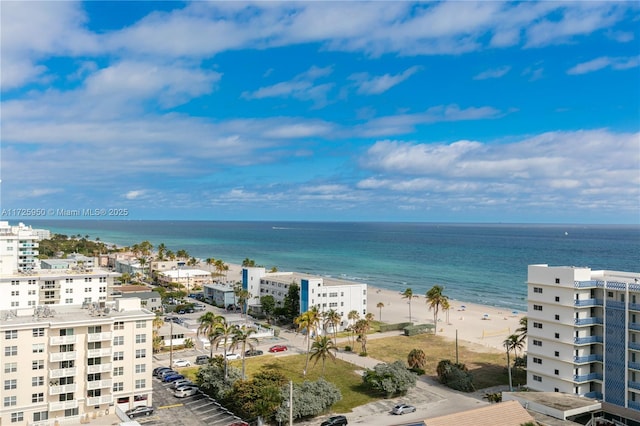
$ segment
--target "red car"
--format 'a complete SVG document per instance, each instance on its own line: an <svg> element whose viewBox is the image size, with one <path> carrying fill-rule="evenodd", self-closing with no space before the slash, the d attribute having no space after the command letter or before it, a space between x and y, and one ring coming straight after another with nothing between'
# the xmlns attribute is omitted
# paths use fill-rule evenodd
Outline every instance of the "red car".
<svg viewBox="0 0 640 426"><path fill-rule="evenodd" d="M281 345L274 345L276 346L272 346L269 350L269 352L273 353L276 352L281 352L286 351L288 350L287 346Z"/></svg>

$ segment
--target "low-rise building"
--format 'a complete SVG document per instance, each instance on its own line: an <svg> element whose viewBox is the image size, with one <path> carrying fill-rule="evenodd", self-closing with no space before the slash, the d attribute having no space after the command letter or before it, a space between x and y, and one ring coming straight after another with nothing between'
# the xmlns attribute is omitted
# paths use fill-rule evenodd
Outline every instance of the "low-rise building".
<svg viewBox="0 0 640 426"><path fill-rule="evenodd" d="M230 305L234 305L237 303L237 299L235 295L234 290L232 286L217 284L205 284L203 287L203 295L205 299L216 306L226 308Z"/></svg>
<svg viewBox="0 0 640 426"><path fill-rule="evenodd" d="M170 283L178 283L184 286L188 292L195 287L202 287L204 284L212 282L211 273L207 271L198 269L174 269L176 270L163 271L157 273L157 280L160 285L166 285Z"/></svg>

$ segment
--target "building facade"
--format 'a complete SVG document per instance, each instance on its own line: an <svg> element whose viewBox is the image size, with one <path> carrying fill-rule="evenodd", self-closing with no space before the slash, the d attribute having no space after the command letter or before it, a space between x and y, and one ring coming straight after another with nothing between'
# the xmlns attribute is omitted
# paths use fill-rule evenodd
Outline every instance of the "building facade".
<svg viewBox="0 0 640 426"><path fill-rule="evenodd" d="M0 363L2 382L0 417L4 424L47 426L57 424L77 424L106 413L117 405L124 410L140 405L152 405L152 325L154 314L141 308L139 299L127 299L109 303L96 303L85 306L45 306L35 309L20 309L0 312L0 338L2 345L0 352Z"/></svg>
<svg viewBox="0 0 640 426"><path fill-rule="evenodd" d="M546 265L529 265L528 270L528 329L527 384L532 390L568 393L595 398L602 400L604 410L628 419L640 419L640 273L600 270L596 271L586 267L550 267Z"/></svg>
<svg viewBox="0 0 640 426"><path fill-rule="evenodd" d="M40 268L38 257L39 253L38 249L39 245L40 233L21 223L15 226L11 226L7 221L0 221L0 275L30 272Z"/></svg>
<svg viewBox="0 0 640 426"><path fill-rule="evenodd" d="M259 267L251 267L243 268L242 281L243 289L248 291L250 295L248 302L249 306L260 306L260 297L270 295L274 297L277 306L282 306L291 284L296 283L300 288L300 314L316 306L320 312L326 312L333 309L341 315L340 330L344 329L349 324L348 315L350 311L355 310L362 316L366 315L367 303L367 284L331 278L314 276L295 272L266 272L265 268Z"/></svg>

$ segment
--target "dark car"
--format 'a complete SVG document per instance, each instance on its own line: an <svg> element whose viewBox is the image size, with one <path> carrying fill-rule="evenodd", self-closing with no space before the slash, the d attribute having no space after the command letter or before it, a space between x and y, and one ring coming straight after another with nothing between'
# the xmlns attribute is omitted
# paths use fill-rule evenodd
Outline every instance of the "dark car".
<svg viewBox="0 0 640 426"><path fill-rule="evenodd" d="M153 375L156 377L161 378L164 373L167 372L174 372L174 370L170 368L166 367L160 367Z"/></svg>
<svg viewBox="0 0 640 426"><path fill-rule="evenodd" d="M339 416L333 416L326 420L321 423L321 426L344 426L348 424L346 417L342 415L337 415Z"/></svg>
<svg viewBox="0 0 640 426"><path fill-rule="evenodd" d="M204 365L208 364L209 360L209 356L205 355L200 355L196 357L195 362L196 365Z"/></svg>
<svg viewBox="0 0 640 426"><path fill-rule="evenodd" d="M154 407L140 406L139 406L125 412L126 416L132 419L136 417L143 416L148 416L154 413Z"/></svg>
<svg viewBox="0 0 640 426"><path fill-rule="evenodd" d="M161 371L170 370L170 368L168 367L156 367L155 369L154 367L152 374L153 376L157 376Z"/></svg>
<svg viewBox="0 0 640 426"><path fill-rule="evenodd" d="M247 350L245 353L245 357L249 357L263 355L264 352L261 350Z"/></svg>
<svg viewBox="0 0 640 426"><path fill-rule="evenodd" d="M164 377L163 381L169 383L173 382L177 380L184 379L185 377L184 375L180 374L172 374Z"/></svg>

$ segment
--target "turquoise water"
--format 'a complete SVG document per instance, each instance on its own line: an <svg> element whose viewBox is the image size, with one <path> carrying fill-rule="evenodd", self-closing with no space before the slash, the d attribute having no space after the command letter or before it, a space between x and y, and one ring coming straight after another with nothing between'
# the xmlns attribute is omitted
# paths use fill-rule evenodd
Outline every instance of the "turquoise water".
<svg viewBox="0 0 640 426"><path fill-rule="evenodd" d="M423 294L435 284L444 285L446 294L453 299L521 310L526 309L526 283L527 265L541 263L557 266L587 266L591 268L640 272L640 226L470 224L393 223L245 222L193 221L68 221L34 221L27 224L69 235L80 234L125 246L148 240L155 246L163 242L172 251L184 249L197 258L220 258L228 263L240 263L247 257L266 267L362 281L375 286L398 291L411 287L415 294Z"/></svg>

